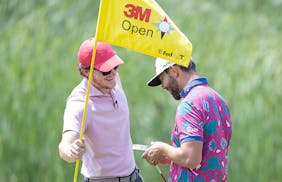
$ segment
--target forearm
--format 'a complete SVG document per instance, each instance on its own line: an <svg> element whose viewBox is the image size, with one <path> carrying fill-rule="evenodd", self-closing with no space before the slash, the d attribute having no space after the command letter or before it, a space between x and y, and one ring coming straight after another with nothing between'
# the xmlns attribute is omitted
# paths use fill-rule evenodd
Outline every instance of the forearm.
<svg viewBox="0 0 282 182"><path fill-rule="evenodd" d="M163 150L163 154L164 156L172 161L177 164L184 167L194 169L198 164L197 160L193 159L191 155L188 155L190 154L185 152L180 148L175 147L168 145L166 145Z"/></svg>
<svg viewBox="0 0 282 182"><path fill-rule="evenodd" d="M72 156L71 158L71 153L69 151L69 146L70 148L69 144L68 144L61 142L58 147L59 149L59 153L61 158L66 161L70 163L74 162L76 159L75 160Z"/></svg>
<svg viewBox="0 0 282 182"><path fill-rule="evenodd" d="M192 141L190 142L186 142L181 144L181 147L175 147L170 145L163 142L153 142L151 146L142 154L142 158L146 159L148 163L152 165L156 165L158 163L163 163L163 160L171 161L179 165L184 167L193 169L197 167L197 165L201 163L202 157L202 147L203 143L200 141Z"/></svg>
<svg viewBox="0 0 282 182"><path fill-rule="evenodd" d="M76 161L77 159L81 159L85 151L85 146L84 141L79 139L79 134L76 132L72 131L68 131L68 132L63 133L62 139L59 145L59 153L61 158L70 163Z"/></svg>

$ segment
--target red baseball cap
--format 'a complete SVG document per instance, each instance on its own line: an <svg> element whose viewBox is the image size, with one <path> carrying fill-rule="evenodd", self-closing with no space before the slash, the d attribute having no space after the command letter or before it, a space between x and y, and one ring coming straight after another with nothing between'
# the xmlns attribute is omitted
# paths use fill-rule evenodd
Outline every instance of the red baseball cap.
<svg viewBox="0 0 282 182"><path fill-rule="evenodd" d="M106 72L111 70L115 67L119 65L124 63L121 58L117 55L110 45L105 43L99 42L97 42L96 47L96 54L95 59L94 68L103 72ZM84 66L90 66L91 64L92 54L93 50L94 42L95 39L93 37L84 41L81 45L78 52L78 57L79 63L80 63Z"/></svg>

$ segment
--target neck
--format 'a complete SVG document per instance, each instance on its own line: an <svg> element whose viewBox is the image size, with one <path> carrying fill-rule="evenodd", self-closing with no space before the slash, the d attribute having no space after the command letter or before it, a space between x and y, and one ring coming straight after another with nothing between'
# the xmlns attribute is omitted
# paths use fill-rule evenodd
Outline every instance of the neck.
<svg viewBox="0 0 282 182"><path fill-rule="evenodd" d="M106 94L110 93L110 91L111 89L107 87L103 86L100 84L96 82L92 81L92 85L98 90L104 94Z"/></svg>
<svg viewBox="0 0 282 182"><path fill-rule="evenodd" d="M197 78L199 78L199 77L194 71L193 73L189 73L183 74L183 80L182 78L183 82L180 83L180 90L181 90L189 83L193 80Z"/></svg>
<svg viewBox="0 0 282 182"><path fill-rule="evenodd" d="M197 78L198 78L200 77L196 74L194 73L192 74L191 74L186 84L190 83L191 81Z"/></svg>
<svg viewBox="0 0 282 182"><path fill-rule="evenodd" d="M106 94L110 93L110 89L102 89L96 88L104 94Z"/></svg>

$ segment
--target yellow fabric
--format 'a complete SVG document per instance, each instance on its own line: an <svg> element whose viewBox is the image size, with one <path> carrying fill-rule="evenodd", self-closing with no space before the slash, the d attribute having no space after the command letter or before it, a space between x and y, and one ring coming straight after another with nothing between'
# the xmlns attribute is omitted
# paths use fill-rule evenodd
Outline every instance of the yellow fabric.
<svg viewBox="0 0 282 182"><path fill-rule="evenodd" d="M158 57L169 60L183 66L188 66L192 53L192 44L188 39L178 28L154 0L101 0L98 21L96 29L96 36L97 42L106 42L110 44L126 48L145 54L155 57Z"/></svg>

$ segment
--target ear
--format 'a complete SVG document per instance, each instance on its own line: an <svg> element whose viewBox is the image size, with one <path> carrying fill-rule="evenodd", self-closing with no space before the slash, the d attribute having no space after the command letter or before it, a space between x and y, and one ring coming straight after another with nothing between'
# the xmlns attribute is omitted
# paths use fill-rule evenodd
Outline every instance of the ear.
<svg viewBox="0 0 282 182"><path fill-rule="evenodd" d="M180 67L175 65L174 65L170 67L171 71L171 73L175 78L179 77L179 75Z"/></svg>
<svg viewBox="0 0 282 182"><path fill-rule="evenodd" d="M81 73L87 77L89 76L89 70L87 69L81 68Z"/></svg>

